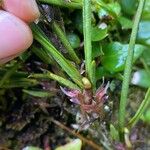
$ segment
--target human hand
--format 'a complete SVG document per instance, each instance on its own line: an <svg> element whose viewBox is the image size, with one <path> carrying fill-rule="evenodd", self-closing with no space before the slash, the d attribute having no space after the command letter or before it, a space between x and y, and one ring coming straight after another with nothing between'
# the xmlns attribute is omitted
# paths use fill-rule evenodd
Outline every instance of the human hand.
<svg viewBox="0 0 150 150"><path fill-rule="evenodd" d="M2 0L2 3L1 0L0 0L0 4L3 10L0 10L0 64L6 63L7 62L18 56L32 45L33 38L31 30L27 24L37 19L40 15L38 8L38 7L35 0Z"/></svg>

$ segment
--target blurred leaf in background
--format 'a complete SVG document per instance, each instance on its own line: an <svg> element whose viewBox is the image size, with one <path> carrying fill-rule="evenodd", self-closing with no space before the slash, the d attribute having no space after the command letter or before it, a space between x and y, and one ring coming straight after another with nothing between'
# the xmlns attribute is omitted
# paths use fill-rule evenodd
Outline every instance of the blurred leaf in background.
<svg viewBox="0 0 150 150"><path fill-rule="evenodd" d="M28 146L22 149L23 150L43 150L37 147L32 146Z"/></svg>
<svg viewBox="0 0 150 150"><path fill-rule="evenodd" d="M133 15L135 13L137 4L137 0L119 0L123 11L125 13L128 15Z"/></svg>
<svg viewBox="0 0 150 150"><path fill-rule="evenodd" d="M91 34L92 38L92 41L99 41L103 39L108 36L107 29L107 25L104 25L104 27L102 27L102 23L99 27L93 27L92 30L92 36Z"/></svg>
<svg viewBox="0 0 150 150"><path fill-rule="evenodd" d="M141 21L139 25L138 37L137 38L139 42L140 43L144 44L150 47L150 20L146 20L148 21Z"/></svg>
<svg viewBox="0 0 150 150"><path fill-rule="evenodd" d="M107 45L103 46L103 50L104 54L102 57L102 64L106 70L110 71L111 72L118 72L123 70L124 69L125 61L127 56L128 50L128 44L122 44L118 42L115 42L111 43ZM134 62L140 57L142 53L145 49L145 47L141 45L137 44L135 45L134 56Z"/></svg>
<svg viewBox="0 0 150 150"><path fill-rule="evenodd" d="M71 142L63 146L61 146L55 149L56 150L81 150L82 145L82 141L80 139L76 139Z"/></svg>
<svg viewBox="0 0 150 150"><path fill-rule="evenodd" d="M148 88L150 87L150 75L146 70L142 69L143 70L139 70L133 73L132 82L131 80L132 84L137 85L141 87Z"/></svg>
<svg viewBox="0 0 150 150"><path fill-rule="evenodd" d="M150 0L146 0L144 8L142 15L142 20L150 20Z"/></svg>

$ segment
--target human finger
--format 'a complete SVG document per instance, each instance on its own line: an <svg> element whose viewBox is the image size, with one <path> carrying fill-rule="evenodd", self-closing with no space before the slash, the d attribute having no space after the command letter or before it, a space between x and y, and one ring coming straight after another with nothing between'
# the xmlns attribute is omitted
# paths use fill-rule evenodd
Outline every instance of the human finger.
<svg viewBox="0 0 150 150"><path fill-rule="evenodd" d="M37 4L35 0L2 0L2 5L3 9L13 14L26 22L32 22L37 19L40 15L40 14Z"/></svg>
<svg viewBox="0 0 150 150"><path fill-rule="evenodd" d="M8 59L11 57L15 57L18 54L29 48L32 43L33 39L33 38L31 30L27 24L17 17L15 16L14 15L2 10L0 10L0 63L4 61L5 58Z"/></svg>

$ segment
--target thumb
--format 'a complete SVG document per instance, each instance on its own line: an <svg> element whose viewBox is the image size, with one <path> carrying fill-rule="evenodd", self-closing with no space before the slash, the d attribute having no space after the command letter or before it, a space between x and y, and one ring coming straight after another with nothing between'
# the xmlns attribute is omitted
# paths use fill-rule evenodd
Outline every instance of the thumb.
<svg viewBox="0 0 150 150"><path fill-rule="evenodd" d="M0 63L6 62L7 61L14 57L18 54L24 51L25 50L32 44L33 38L31 30L27 24L22 21L22 20L15 16L14 15L2 10L0 10ZM8 60L5 60L6 59Z"/></svg>

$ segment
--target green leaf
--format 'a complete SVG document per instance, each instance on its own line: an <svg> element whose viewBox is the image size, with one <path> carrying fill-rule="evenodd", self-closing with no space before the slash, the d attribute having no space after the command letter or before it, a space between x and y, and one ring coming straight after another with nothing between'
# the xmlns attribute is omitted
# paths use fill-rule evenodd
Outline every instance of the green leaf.
<svg viewBox="0 0 150 150"><path fill-rule="evenodd" d="M70 58L76 63L79 64L80 62L80 60L76 54L73 48L75 47L72 47L70 42L68 40L66 35L62 30L58 23L57 22L53 22L53 29L56 34L59 38L62 43L66 49ZM77 36L74 36L74 39L72 36L72 40L74 40L74 45L75 43L75 41L77 45L78 44L77 46L80 44L80 40L78 36L78 39ZM77 43L78 41L79 43L79 44ZM76 38L76 41L75 40Z"/></svg>
<svg viewBox="0 0 150 150"><path fill-rule="evenodd" d="M124 12L129 15L133 15L135 13L136 9L137 0L120 0L121 5L123 12Z"/></svg>
<svg viewBox="0 0 150 150"><path fill-rule="evenodd" d="M101 46L100 42L92 42L92 57L93 59L100 56L104 54L102 50L102 46Z"/></svg>
<svg viewBox="0 0 150 150"><path fill-rule="evenodd" d="M81 150L82 145L82 141L79 139L75 139L77 140L74 140L71 142L63 146L61 146L55 149L56 150Z"/></svg>
<svg viewBox="0 0 150 150"><path fill-rule="evenodd" d="M141 21L139 25L138 36L137 38L139 42L144 44L150 46L150 21Z"/></svg>
<svg viewBox="0 0 150 150"><path fill-rule="evenodd" d="M39 84L39 82L38 81L33 79L29 79L27 78L29 74L25 72L22 72L16 71L20 65L19 63L16 63L14 66L6 68L8 67L5 67L5 69L0 69L0 84L1 84L0 88L10 88L25 87L31 87Z"/></svg>
<svg viewBox="0 0 150 150"><path fill-rule="evenodd" d="M142 57L143 59L148 66L150 66L150 49L148 48L143 52Z"/></svg>
<svg viewBox="0 0 150 150"><path fill-rule="evenodd" d="M39 84L39 82L37 80L33 79L20 78L20 79L13 80L9 80L6 82L5 83L5 84L0 87L1 88L13 88L24 87L22 88L27 87L31 87Z"/></svg>
<svg viewBox="0 0 150 150"><path fill-rule="evenodd" d="M8 79L9 81L11 77L16 71L19 67L21 65L19 63L15 63L17 64L13 64L15 65L8 70L7 71L1 79L0 82L0 87L4 86L2 85L5 84L6 81L7 83Z"/></svg>
<svg viewBox="0 0 150 150"><path fill-rule="evenodd" d="M32 52L44 62L44 63L49 64L54 64L54 61L51 55L50 55L42 48L40 48L33 46L30 48Z"/></svg>
<svg viewBox="0 0 150 150"><path fill-rule="evenodd" d="M69 80L66 79L62 77L52 73L48 71L45 72L47 73L39 74L32 74L28 77L38 78L36 79L40 78L38 79L45 79L43 78L47 79L51 79L55 80L61 84L66 86L72 89L76 89L80 90L80 88L75 84Z"/></svg>
<svg viewBox="0 0 150 150"><path fill-rule="evenodd" d="M146 0L144 8L142 15L142 19L145 20L150 20L150 0Z"/></svg>
<svg viewBox="0 0 150 150"><path fill-rule="evenodd" d="M20 55L19 58L24 62L31 56L31 52L30 51L26 51Z"/></svg>
<svg viewBox="0 0 150 150"><path fill-rule="evenodd" d="M121 11L121 7L119 3L117 2L112 2L114 3L109 3L108 6L109 10L112 10L109 12L113 12L117 15L115 16L119 16Z"/></svg>
<svg viewBox="0 0 150 150"><path fill-rule="evenodd" d="M141 87L147 88L150 87L150 74L145 70L139 70L135 72L134 73L132 78L132 82L131 80L132 84L137 85Z"/></svg>
<svg viewBox="0 0 150 150"><path fill-rule="evenodd" d="M41 150L43 149L36 147L32 146L28 146L22 149L23 150Z"/></svg>
<svg viewBox="0 0 150 150"><path fill-rule="evenodd" d="M53 72L57 72L57 75L64 76L64 72L63 71L57 63L53 58L51 55L51 53L43 48L39 47L39 48L34 45L33 44L31 48L30 48L32 52L44 62L44 63L53 65L54 67L55 65L55 71Z"/></svg>
<svg viewBox="0 0 150 150"><path fill-rule="evenodd" d="M79 72L75 67L73 64L72 64L52 45L48 38L43 32L37 25L33 24L32 26L32 30L34 34L34 37L45 49L46 50L51 53L51 55L55 60L62 68L71 78L72 80L82 88L83 86L82 82L82 78Z"/></svg>
<svg viewBox="0 0 150 150"><path fill-rule="evenodd" d="M105 67L99 66L101 67L97 67L96 70L96 80L102 79L102 77L105 77L109 75L110 73L105 69L103 68Z"/></svg>
<svg viewBox="0 0 150 150"><path fill-rule="evenodd" d="M111 124L110 125L110 134L112 139L116 141L119 141L119 133L117 129Z"/></svg>
<svg viewBox="0 0 150 150"><path fill-rule="evenodd" d="M40 91L26 90L24 88L23 92L29 95L36 97L44 98L45 97L49 97L53 96L52 92L50 93L51 92Z"/></svg>
<svg viewBox="0 0 150 150"><path fill-rule="evenodd" d="M133 21L125 17L121 16L117 18L119 19L118 20L122 27L122 29L131 29L133 24Z"/></svg>
<svg viewBox="0 0 150 150"><path fill-rule="evenodd" d="M30 75L28 73L19 71L17 71L12 74L11 75L11 80L14 79L16 80L22 78L26 78ZM9 70L11 69L9 68L5 69L0 69L0 79L1 81L3 77L7 72ZM7 69L8 69L8 70L7 71Z"/></svg>
<svg viewBox="0 0 150 150"><path fill-rule="evenodd" d="M107 29L107 27L104 28L104 29L97 27L93 27L92 30L92 36L91 34L92 37L92 41L99 41L103 39L108 36Z"/></svg>
<svg viewBox="0 0 150 150"><path fill-rule="evenodd" d="M107 45L103 46L103 50L104 54L101 59L103 67L107 70L111 72L118 72L123 70L125 65L126 57L127 59L128 49L128 44L122 44L118 42L114 42L112 43L111 43ZM137 60L141 55L143 51L144 50L146 49L145 46L144 46L137 44L135 46L134 52L134 56L133 61Z"/></svg>

